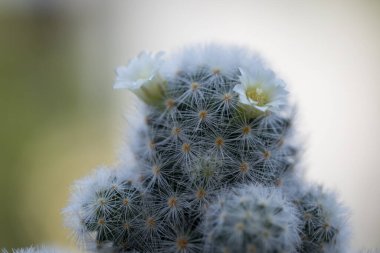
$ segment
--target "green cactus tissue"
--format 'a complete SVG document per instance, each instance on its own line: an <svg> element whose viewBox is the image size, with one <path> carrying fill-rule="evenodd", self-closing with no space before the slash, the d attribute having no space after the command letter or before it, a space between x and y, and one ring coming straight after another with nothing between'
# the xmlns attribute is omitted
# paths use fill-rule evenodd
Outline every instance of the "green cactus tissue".
<svg viewBox="0 0 380 253"><path fill-rule="evenodd" d="M347 253L347 212L334 193L305 181L299 170L298 162L301 147L294 137L293 121L294 109L289 105L287 85L270 69L258 55L244 48L214 44L191 46L173 54L142 52L125 66L117 68L114 89L126 89L134 93L138 99L135 110L128 115L128 128L125 148L120 156L120 163L114 168L98 168L89 176L75 183L69 204L64 211L67 226L72 229L79 243L89 250L103 252L163 252L195 253L199 252L232 253L297 253Z"/></svg>

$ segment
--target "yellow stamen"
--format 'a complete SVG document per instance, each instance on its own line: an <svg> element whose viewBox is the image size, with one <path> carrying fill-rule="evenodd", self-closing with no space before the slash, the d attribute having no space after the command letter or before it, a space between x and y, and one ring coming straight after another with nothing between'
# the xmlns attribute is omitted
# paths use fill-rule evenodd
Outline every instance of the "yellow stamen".
<svg viewBox="0 0 380 253"><path fill-rule="evenodd" d="M269 95L256 85L253 87L249 87L246 91L246 96L251 99L251 100L256 101L258 106L263 106L270 102L270 98Z"/></svg>

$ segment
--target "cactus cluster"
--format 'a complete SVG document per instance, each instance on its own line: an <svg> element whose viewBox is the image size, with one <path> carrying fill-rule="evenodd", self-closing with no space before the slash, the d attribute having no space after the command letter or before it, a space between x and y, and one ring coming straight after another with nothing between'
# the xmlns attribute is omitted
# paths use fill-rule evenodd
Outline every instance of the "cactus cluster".
<svg viewBox="0 0 380 253"><path fill-rule="evenodd" d="M335 194L304 180L299 171L298 165L300 146L293 137L293 125L294 111L288 101L288 93L285 83L268 68L259 56L243 48L211 44L186 48L166 58L163 53L154 54L143 52L123 67L117 69L115 89L127 88L138 97L139 117L130 119L127 137L127 146L121 154L121 163L113 168L99 168L91 175L75 183L70 203L64 211L67 224L74 232L79 242L86 244L87 249L108 252L164 252L195 253L199 252L294 253L347 253L347 213L345 208L338 200Z"/></svg>

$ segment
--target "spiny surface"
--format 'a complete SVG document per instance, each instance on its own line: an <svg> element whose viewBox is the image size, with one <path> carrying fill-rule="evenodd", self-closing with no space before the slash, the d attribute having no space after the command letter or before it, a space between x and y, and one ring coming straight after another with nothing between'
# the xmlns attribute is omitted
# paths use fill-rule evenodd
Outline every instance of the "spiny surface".
<svg viewBox="0 0 380 253"><path fill-rule="evenodd" d="M293 112L288 104L285 84L262 61L258 56L242 48L210 45L188 48L171 58L163 59L163 53L153 54L144 52L129 62L127 66L118 68L115 88L128 88L144 103L141 118L129 116L128 146L124 149L132 152L122 152L121 163L116 170L99 169L91 176L76 183L73 196L65 212L68 225L75 231L78 239L92 249L105 252L177 252L186 253L209 252L256 252L269 253L292 252L340 252L345 238L339 232L344 223L336 214L341 208L333 197L319 205L322 196L318 191L302 192L303 179L291 180L298 157L298 148L292 137ZM289 181L295 183L288 187Z"/></svg>

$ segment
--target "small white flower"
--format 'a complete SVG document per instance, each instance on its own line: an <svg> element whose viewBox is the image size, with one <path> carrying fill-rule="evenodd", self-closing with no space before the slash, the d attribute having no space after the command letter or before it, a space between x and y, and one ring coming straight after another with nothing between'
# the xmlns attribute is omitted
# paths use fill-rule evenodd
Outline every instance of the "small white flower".
<svg viewBox="0 0 380 253"><path fill-rule="evenodd" d="M164 90L166 81L162 78L159 72L162 65L163 61L162 57L164 53L160 52L154 55L151 53L143 51L136 57L129 62L127 66L121 66L116 69L116 80L113 88L117 89L126 88L133 92L141 99L148 104L154 104L160 100L164 94Z"/></svg>
<svg viewBox="0 0 380 253"><path fill-rule="evenodd" d="M241 74L239 78L240 83L236 85L233 89L239 96L239 101L245 109L254 108L260 112L264 112L269 111L274 112L280 109L281 106L286 104L286 97L288 93L285 88L284 84L281 80L277 79L272 71L266 70L259 66L254 69L250 71L246 71L245 69L239 68Z"/></svg>

